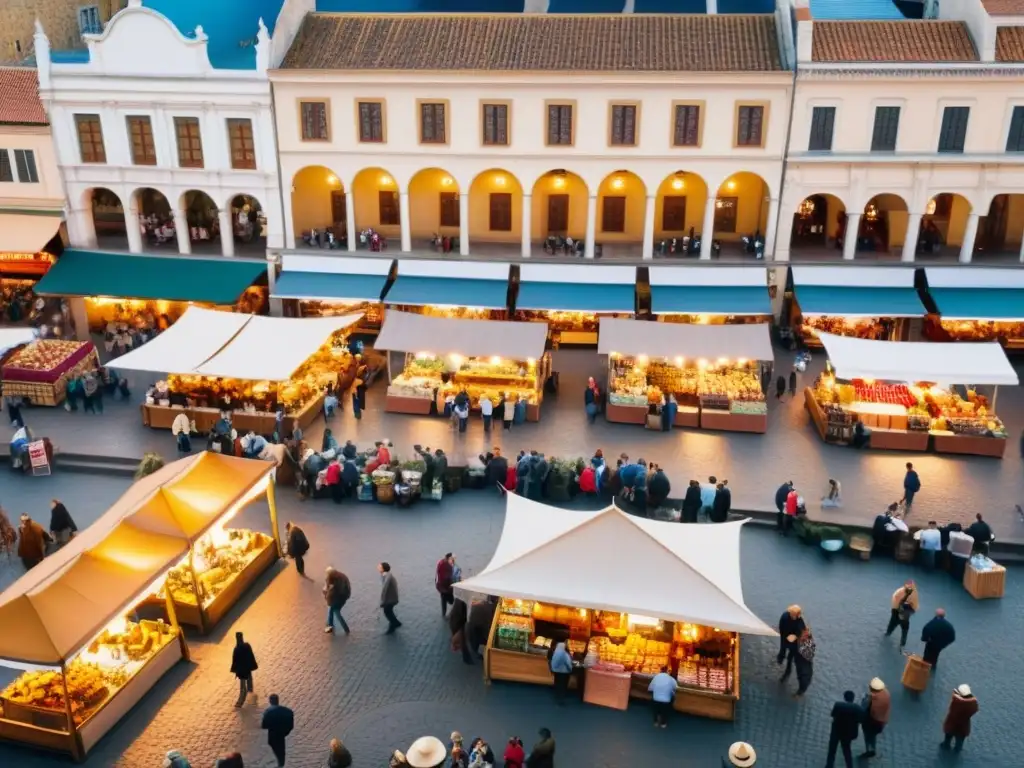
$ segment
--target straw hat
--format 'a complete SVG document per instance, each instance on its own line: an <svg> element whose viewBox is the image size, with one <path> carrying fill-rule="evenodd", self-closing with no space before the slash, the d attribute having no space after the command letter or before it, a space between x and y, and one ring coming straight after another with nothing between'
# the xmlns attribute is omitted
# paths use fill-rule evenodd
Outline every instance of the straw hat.
<svg viewBox="0 0 1024 768"><path fill-rule="evenodd" d="M447 750L440 740L432 736L423 736L414 741L406 753L406 759L410 768L434 768L442 763L447 758Z"/></svg>
<svg viewBox="0 0 1024 768"><path fill-rule="evenodd" d="M968 684L962 684L956 689L960 696L967 697L972 696L972 691Z"/></svg>
<svg viewBox="0 0 1024 768"><path fill-rule="evenodd" d="M756 761L756 753L753 747L749 744L745 742L736 742L730 746L728 753L729 761L737 768L747 768L754 765Z"/></svg>
<svg viewBox="0 0 1024 768"><path fill-rule="evenodd" d="M879 678L875 676L870 682L869 686L872 691L881 691L885 689L885 685L883 681Z"/></svg>

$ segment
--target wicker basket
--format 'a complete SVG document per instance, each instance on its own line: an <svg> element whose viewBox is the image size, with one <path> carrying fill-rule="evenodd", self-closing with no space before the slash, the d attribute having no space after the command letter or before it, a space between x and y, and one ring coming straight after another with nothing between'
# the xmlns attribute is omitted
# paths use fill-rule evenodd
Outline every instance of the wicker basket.
<svg viewBox="0 0 1024 768"><path fill-rule="evenodd" d="M379 485L376 487L377 495L377 502L381 504L393 504L395 500L395 493L393 485Z"/></svg>

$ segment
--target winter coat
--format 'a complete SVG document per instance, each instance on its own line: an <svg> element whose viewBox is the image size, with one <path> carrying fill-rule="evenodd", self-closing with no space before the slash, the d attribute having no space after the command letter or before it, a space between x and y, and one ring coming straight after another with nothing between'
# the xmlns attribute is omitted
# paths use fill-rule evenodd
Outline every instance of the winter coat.
<svg viewBox="0 0 1024 768"><path fill-rule="evenodd" d="M287 552L292 557L300 557L305 555L308 551L310 547L309 543L302 529L297 526L292 526L288 533L287 542Z"/></svg>
<svg viewBox="0 0 1024 768"><path fill-rule="evenodd" d="M905 491L918 492L921 488L921 484L918 473L914 470L908 470L905 476L904 485Z"/></svg>
<svg viewBox="0 0 1024 768"><path fill-rule="evenodd" d="M25 525L19 528L19 540L17 554L20 558L31 560L41 560L45 555L46 545L49 535L36 521L30 521Z"/></svg>
<svg viewBox="0 0 1024 768"><path fill-rule="evenodd" d="M587 387L585 390L585 405L595 404L595 393L591 388Z"/></svg>
<svg viewBox="0 0 1024 768"><path fill-rule="evenodd" d="M525 761L525 753L523 747L518 744L509 744L505 751L503 757L506 768L522 768Z"/></svg>
<svg viewBox="0 0 1024 768"><path fill-rule="evenodd" d="M908 595L906 586L902 586L893 593L891 601L891 608L898 611L903 603L907 603L915 613L919 608L919 602L918 591L916 587L910 590Z"/></svg>
<svg viewBox="0 0 1024 768"><path fill-rule="evenodd" d="M671 490L670 482L667 476L663 471L659 470L649 478L649 494L652 499L659 500L663 500L667 498Z"/></svg>
<svg viewBox="0 0 1024 768"><path fill-rule="evenodd" d="M712 507L711 517L712 521L718 523L726 521L731 507L731 492L729 488L725 487L717 490Z"/></svg>
<svg viewBox="0 0 1024 768"><path fill-rule="evenodd" d="M464 600L457 598L453 603L448 618L449 628L453 636L465 629L468 619L468 607Z"/></svg>
<svg viewBox="0 0 1024 768"><path fill-rule="evenodd" d="M448 468L448 458L446 454L442 453L442 454L434 456L433 473L433 477L444 481L446 477Z"/></svg>
<svg viewBox="0 0 1024 768"><path fill-rule="evenodd" d="M554 737L548 737L537 743L531 751L526 761L527 768L554 768L555 742Z"/></svg>
<svg viewBox="0 0 1024 768"><path fill-rule="evenodd" d="M338 571L334 571L327 576L327 584L325 590L325 599L331 607L342 608L351 596L351 584L349 578L343 573Z"/></svg>
<svg viewBox="0 0 1024 768"><path fill-rule="evenodd" d="M255 657L250 644L246 642L242 642L234 647L232 655L232 662L230 671L240 679L244 679L250 676L258 667Z"/></svg>
<svg viewBox="0 0 1024 768"><path fill-rule="evenodd" d="M508 460L503 456L494 456L487 465L486 471L486 475L489 485L500 484L504 485L508 472Z"/></svg>
<svg viewBox="0 0 1024 768"><path fill-rule="evenodd" d="M64 504L59 502L51 509L50 531L57 532L68 530L75 533L78 529Z"/></svg>
<svg viewBox="0 0 1024 768"><path fill-rule="evenodd" d="M805 628L805 622L802 616L798 616L795 618L791 617L788 610L781 615L778 625L779 634L783 641L790 635L794 635L798 638L800 637Z"/></svg>
<svg viewBox="0 0 1024 768"><path fill-rule="evenodd" d="M509 422L513 421L515 413L515 402L510 400L505 400L503 408L503 420Z"/></svg>
<svg viewBox="0 0 1024 768"><path fill-rule="evenodd" d="M853 741L858 737L860 723L863 716L863 711L857 703L844 701L835 703L832 710L832 732L836 734L841 741Z"/></svg>
<svg viewBox="0 0 1024 768"><path fill-rule="evenodd" d="M872 730L880 733L889 720L891 708L891 696L887 688L879 691L871 690L861 703L862 708L865 714L865 730L870 726Z"/></svg>
<svg viewBox="0 0 1024 768"><path fill-rule="evenodd" d="M702 506L702 500L700 486L688 486L683 502L683 511L685 516L692 517L696 516Z"/></svg>
<svg viewBox="0 0 1024 768"><path fill-rule="evenodd" d="M442 558L436 565L435 572L435 587L438 592L443 594L451 591L453 572L451 563L446 558Z"/></svg>
<svg viewBox="0 0 1024 768"><path fill-rule="evenodd" d="M595 472L594 468L590 466L587 466L580 475L579 484L580 491L584 493L597 493Z"/></svg>
<svg viewBox="0 0 1024 768"><path fill-rule="evenodd" d="M383 575L380 602L380 606L393 606L399 603L398 583L395 577L391 572L387 572Z"/></svg>
<svg viewBox="0 0 1024 768"><path fill-rule="evenodd" d="M782 511L785 507L788 495L792 489L788 483L780 486L775 495L775 500L776 508Z"/></svg>
<svg viewBox="0 0 1024 768"><path fill-rule="evenodd" d="M358 468L354 462L346 459L342 467L342 484L348 486L354 486L358 485L360 478L360 473Z"/></svg>
<svg viewBox="0 0 1024 768"><path fill-rule="evenodd" d="M924 625L922 629L921 641L933 645L940 651L952 644L956 640L955 630L952 624L944 617L936 616Z"/></svg>
<svg viewBox="0 0 1024 768"><path fill-rule="evenodd" d="M961 696L958 692L954 692L943 725L943 734L964 738L968 737L971 732L971 719L979 710L978 700L972 696L967 697Z"/></svg>

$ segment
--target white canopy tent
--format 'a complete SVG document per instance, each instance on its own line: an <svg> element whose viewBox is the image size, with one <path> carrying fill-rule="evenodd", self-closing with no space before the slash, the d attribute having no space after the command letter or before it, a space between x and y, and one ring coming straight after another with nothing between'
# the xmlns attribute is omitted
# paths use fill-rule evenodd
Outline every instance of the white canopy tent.
<svg viewBox="0 0 1024 768"><path fill-rule="evenodd" d="M15 347L31 342L36 338L36 334L33 328L0 328L0 355Z"/></svg>
<svg viewBox="0 0 1024 768"><path fill-rule="evenodd" d="M699 324L659 323L639 320L600 318L599 354L645 355L649 357L717 360L721 358L753 360L774 360L768 324L709 325Z"/></svg>
<svg viewBox="0 0 1024 768"><path fill-rule="evenodd" d="M934 382L940 384L1016 385L1020 381L999 342L977 343L900 342L868 340L821 333L819 335L838 378L846 379L861 378L881 380Z"/></svg>
<svg viewBox="0 0 1024 768"><path fill-rule="evenodd" d="M517 360L540 359L544 354L547 335L547 323L539 323L444 318L401 312L388 309L381 331L374 345L375 349L405 352L426 352L432 355L445 355L456 354L472 357L485 357L498 356Z"/></svg>
<svg viewBox="0 0 1024 768"><path fill-rule="evenodd" d="M459 590L576 607L638 614L666 620L681 621L738 632L769 636L777 634L744 605L740 572L740 535L744 521L703 526L666 523L630 516L613 506L595 512L558 509L509 493L503 533L491 561L481 573L454 586Z"/></svg>

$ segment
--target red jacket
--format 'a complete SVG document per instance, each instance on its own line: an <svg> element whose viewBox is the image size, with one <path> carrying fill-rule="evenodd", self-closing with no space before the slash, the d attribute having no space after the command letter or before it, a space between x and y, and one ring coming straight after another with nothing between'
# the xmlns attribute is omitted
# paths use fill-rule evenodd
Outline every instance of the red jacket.
<svg viewBox="0 0 1024 768"><path fill-rule="evenodd" d="M588 493L597 493L595 472L593 466L587 466L580 475L579 486L581 492Z"/></svg>
<svg viewBox="0 0 1024 768"><path fill-rule="evenodd" d="M785 504L785 514L789 516L796 516L798 495L795 490L791 490L787 496Z"/></svg>
<svg viewBox="0 0 1024 768"><path fill-rule="evenodd" d="M435 586L438 592L443 593L451 592L452 587L453 569L451 564L446 558L442 558L436 565L435 576Z"/></svg>
<svg viewBox="0 0 1024 768"><path fill-rule="evenodd" d="M327 466L325 480L327 485L335 485L340 482L342 469L340 463L333 462Z"/></svg>
<svg viewBox="0 0 1024 768"><path fill-rule="evenodd" d="M522 768L525 758L525 753L523 747L517 744L510 744L506 749L503 758L507 768Z"/></svg>
<svg viewBox="0 0 1024 768"><path fill-rule="evenodd" d="M506 474L506 478L504 484L505 489L508 491L515 492L517 478L515 465L510 463Z"/></svg>

